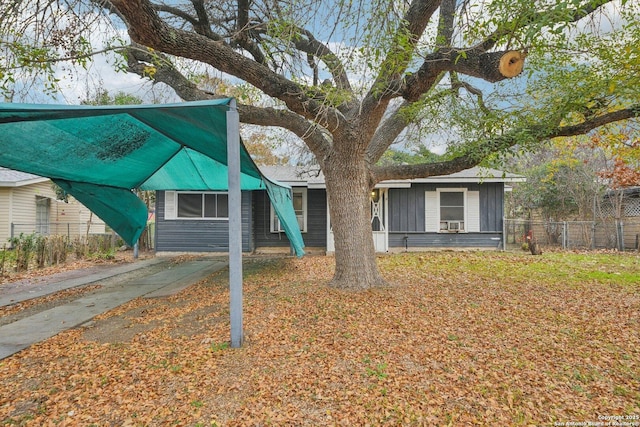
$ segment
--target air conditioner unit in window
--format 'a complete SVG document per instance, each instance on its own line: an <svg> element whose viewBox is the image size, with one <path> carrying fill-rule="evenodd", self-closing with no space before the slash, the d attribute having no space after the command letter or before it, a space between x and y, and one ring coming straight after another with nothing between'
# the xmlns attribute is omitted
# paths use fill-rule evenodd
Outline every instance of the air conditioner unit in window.
<svg viewBox="0 0 640 427"><path fill-rule="evenodd" d="M448 221L447 227L448 231L455 231L453 232L461 231L463 228L460 221Z"/></svg>

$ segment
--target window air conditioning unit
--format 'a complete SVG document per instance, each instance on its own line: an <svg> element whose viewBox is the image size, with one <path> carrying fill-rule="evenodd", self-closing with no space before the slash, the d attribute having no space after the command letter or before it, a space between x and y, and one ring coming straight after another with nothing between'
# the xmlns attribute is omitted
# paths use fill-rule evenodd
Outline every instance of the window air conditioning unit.
<svg viewBox="0 0 640 427"><path fill-rule="evenodd" d="M461 222L459 221L449 221L447 225L447 230L456 232L461 231L462 227L461 226Z"/></svg>

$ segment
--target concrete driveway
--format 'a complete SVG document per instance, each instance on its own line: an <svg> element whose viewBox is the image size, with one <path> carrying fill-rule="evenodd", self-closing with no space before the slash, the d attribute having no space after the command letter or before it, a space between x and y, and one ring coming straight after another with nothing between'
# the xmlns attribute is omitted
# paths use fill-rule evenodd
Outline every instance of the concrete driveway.
<svg viewBox="0 0 640 427"><path fill-rule="evenodd" d="M33 344L54 336L62 331L82 325L98 315L138 297L158 297L171 295L229 265L226 257L204 257L178 263L173 262L170 258L156 257L118 266L103 266L66 272L42 278L6 284L0 287L0 307L11 305L34 298L48 295L63 290L91 284L101 284L100 288L54 307L39 311L15 321L0 326L0 360L12 355Z"/></svg>

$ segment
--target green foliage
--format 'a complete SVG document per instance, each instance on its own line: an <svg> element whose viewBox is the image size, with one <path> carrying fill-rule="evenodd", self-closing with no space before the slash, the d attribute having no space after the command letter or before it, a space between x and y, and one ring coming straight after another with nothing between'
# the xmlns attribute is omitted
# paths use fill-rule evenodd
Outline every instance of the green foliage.
<svg viewBox="0 0 640 427"><path fill-rule="evenodd" d="M76 237L72 242L72 251L74 252L77 259L100 259L109 260L115 258L116 250L125 243L119 238L115 242L112 235L89 235L85 237Z"/></svg>
<svg viewBox="0 0 640 427"><path fill-rule="evenodd" d="M388 367L387 363L383 363L381 362L372 367L366 367L365 370L367 375L375 377L379 379L383 379L387 377L389 375L386 371L387 367Z"/></svg>
<svg viewBox="0 0 640 427"><path fill-rule="evenodd" d="M11 271L22 272L35 268L41 268L65 263L70 253L75 254L76 259L93 259L110 260L115 258L117 246L122 244L122 240L112 241L112 236L92 235L85 239L79 237L70 243L65 235L51 235L47 236L34 233L30 234L21 233L18 237L9 239L10 249L0 249L0 274Z"/></svg>
<svg viewBox="0 0 640 427"><path fill-rule="evenodd" d="M59 57L51 47L43 46L34 46L22 41L20 35L10 31L0 42L0 48L4 54L0 68L0 91L5 98L10 99L12 98L16 80L26 74L43 76L42 82L44 92L48 94L52 94L56 92L59 79L55 76L54 63Z"/></svg>
<svg viewBox="0 0 640 427"><path fill-rule="evenodd" d="M123 92L118 92L112 95L106 90L102 89L97 92L92 96L88 99L81 101L81 105L136 105L144 103L139 97Z"/></svg>
<svg viewBox="0 0 640 427"><path fill-rule="evenodd" d="M34 234L25 235L23 232L18 237L10 238L9 241L15 252L15 260L16 264L15 269L19 272L28 270L36 245L36 235Z"/></svg>
<svg viewBox="0 0 640 427"><path fill-rule="evenodd" d="M631 292L637 292L640 288L636 279L640 273L640 260L637 255L614 252L603 253L589 252L548 251L537 257L519 252L468 253L453 257L445 252L436 252L427 254L409 253L398 257L380 258L381 269L392 268L401 271L419 270L423 275L436 274L444 276L473 277L476 283L492 283L496 277L508 277L509 283L542 283L553 288L565 289L590 286L595 283L600 286L613 285L621 285Z"/></svg>
<svg viewBox="0 0 640 427"><path fill-rule="evenodd" d="M52 182L51 186L54 191L56 195L56 200L60 200L66 202L64 203L68 203L68 194L60 187L56 184Z"/></svg>
<svg viewBox="0 0 640 427"><path fill-rule="evenodd" d="M378 162L379 165L387 166L390 165L411 164L432 163L442 160L442 156L435 153L423 146L420 146L408 152L394 149L387 150Z"/></svg>
<svg viewBox="0 0 640 427"><path fill-rule="evenodd" d="M222 342L216 343L218 342L212 342L210 345L210 349L214 352L220 352L225 350L229 348L231 343L227 342Z"/></svg>
<svg viewBox="0 0 640 427"><path fill-rule="evenodd" d="M8 266L13 264L15 261L15 252L7 250L6 246L5 244L0 252L0 277L4 276L6 271L8 270Z"/></svg>
<svg viewBox="0 0 640 427"><path fill-rule="evenodd" d="M547 159L537 156L537 163L534 159L519 166L516 172L525 174L527 181L516 186L510 196L508 211L511 211L511 215L523 209L518 216L527 216L535 212L541 215L543 219L555 221L566 220L584 220L591 219L594 200L600 196L603 190L596 180L597 176L590 164L570 155L563 157L559 152L549 151L550 156L556 155L558 157Z"/></svg>
<svg viewBox="0 0 640 427"><path fill-rule="evenodd" d="M78 2L73 6L51 1L40 4L17 2L3 2L0 19L0 90L7 100L11 101L16 90L25 91L36 89L40 92L53 97L60 89L59 71L63 69L68 72L72 68L86 69L94 51L90 38L95 22L95 16L84 15L93 8ZM61 68L60 63L66 63Z"/></svg>

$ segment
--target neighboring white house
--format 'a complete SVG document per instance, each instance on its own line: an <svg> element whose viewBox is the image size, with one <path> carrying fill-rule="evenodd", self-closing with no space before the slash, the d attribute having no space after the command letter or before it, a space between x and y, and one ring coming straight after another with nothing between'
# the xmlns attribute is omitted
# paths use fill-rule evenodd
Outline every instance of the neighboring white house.
<svg viewBox="0 0 640 427"><path fill-rule="evenodd" d="M70 196L68 203L56 199L56 195L51 180L35 175L0 167L0 248L12 237L17 237L22 233L26 234L37 233L45 235L66 235L70 237L105 232L105 225L103 221L93 214L83 205Z"/></svg>

